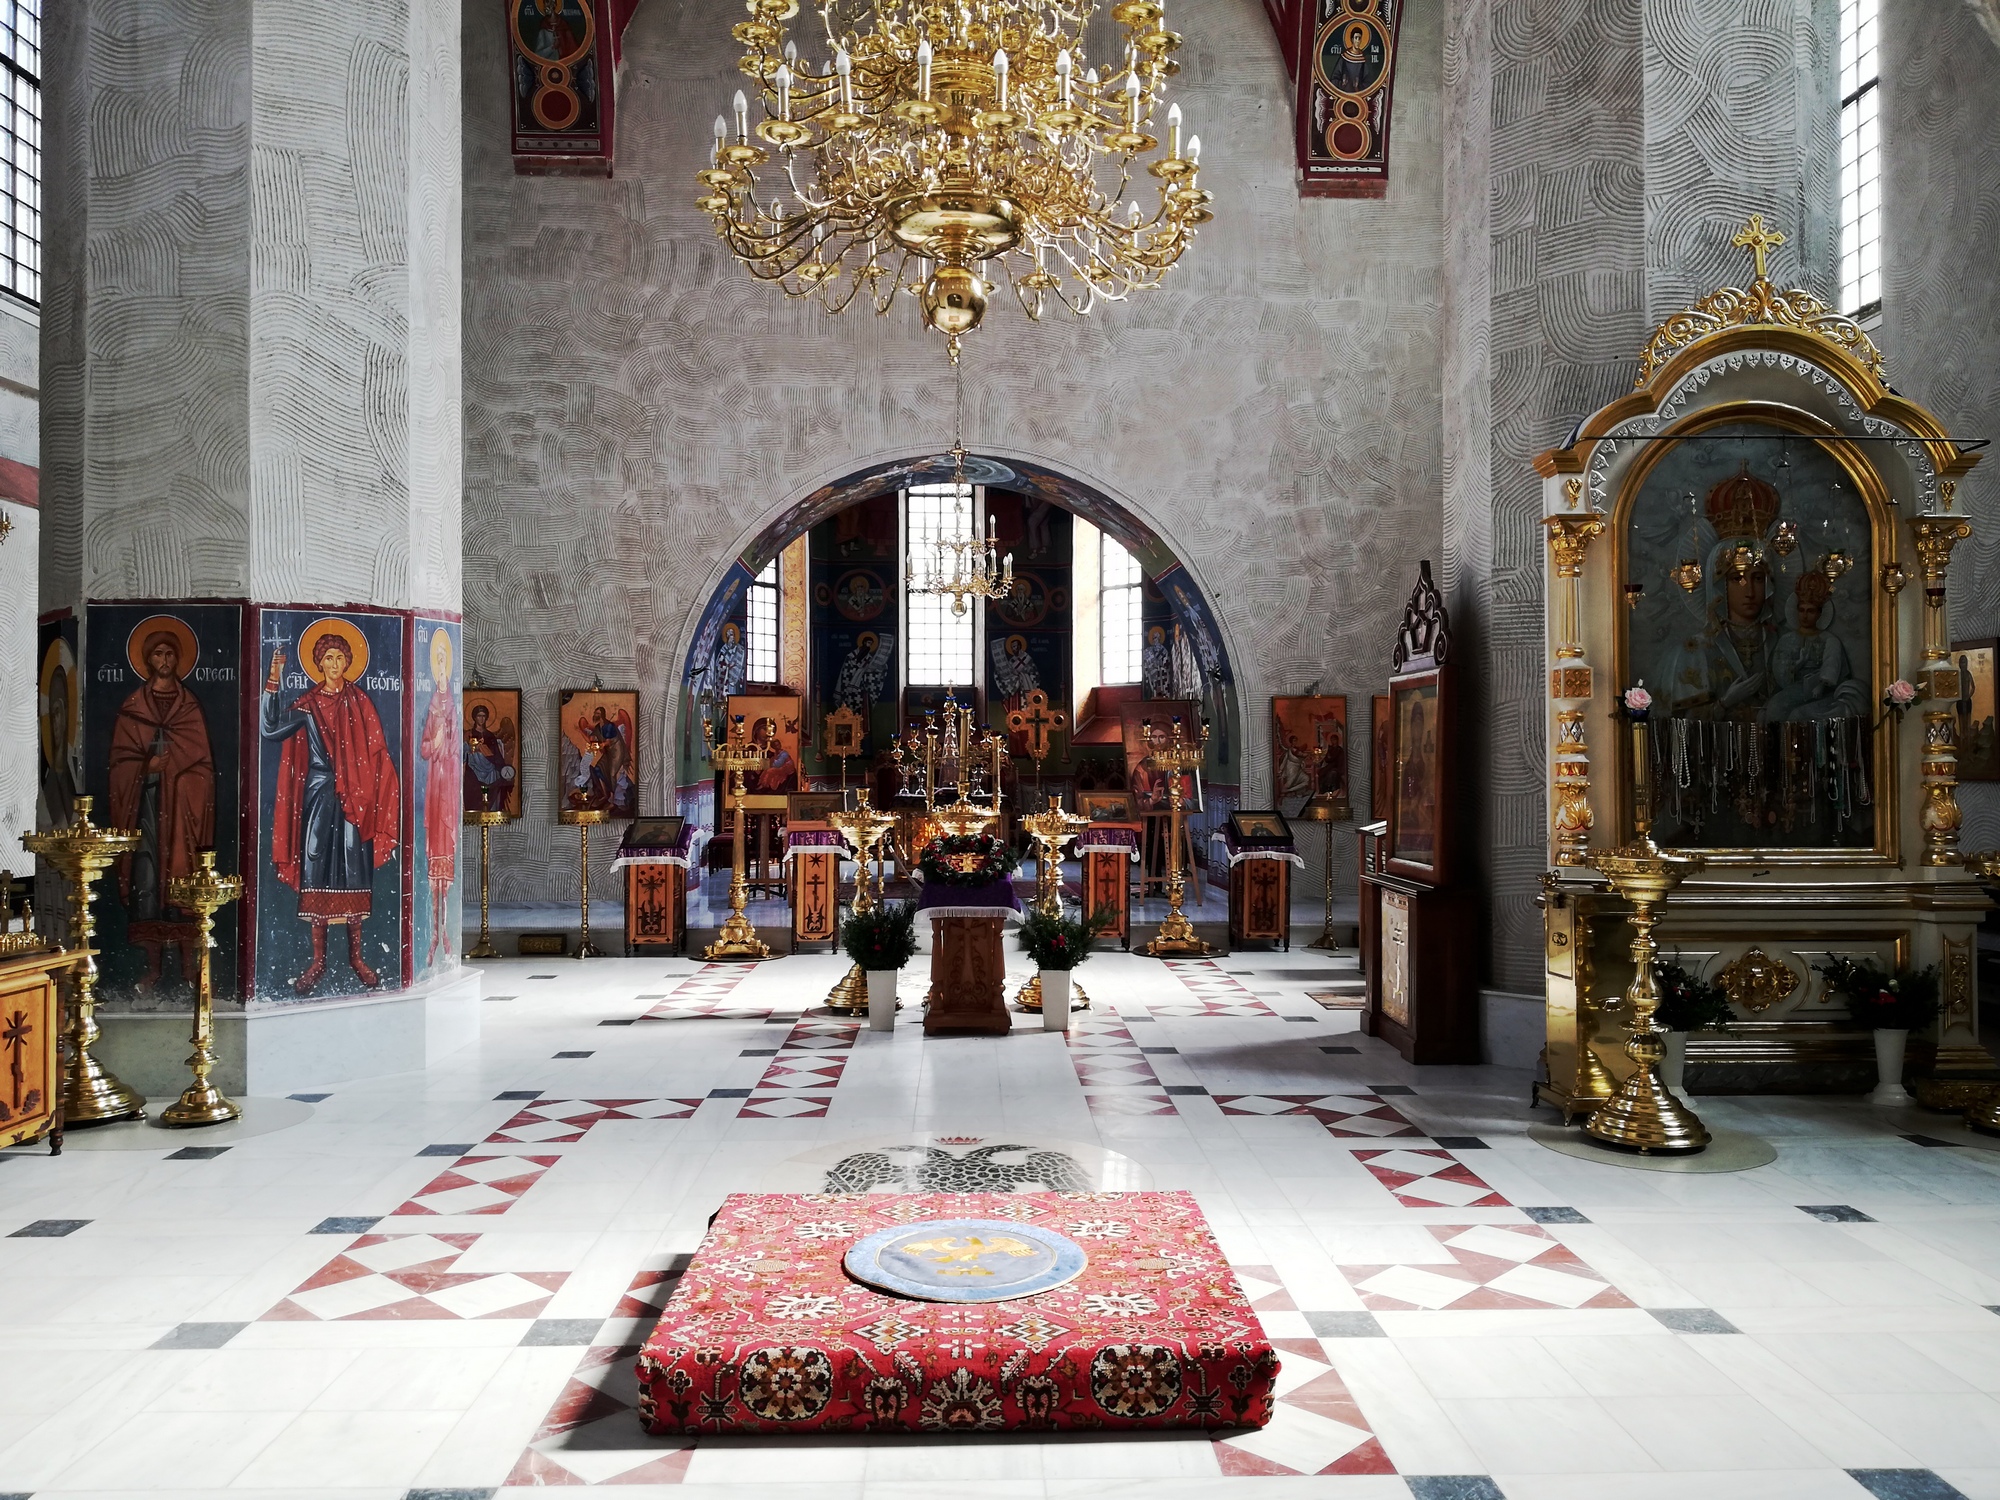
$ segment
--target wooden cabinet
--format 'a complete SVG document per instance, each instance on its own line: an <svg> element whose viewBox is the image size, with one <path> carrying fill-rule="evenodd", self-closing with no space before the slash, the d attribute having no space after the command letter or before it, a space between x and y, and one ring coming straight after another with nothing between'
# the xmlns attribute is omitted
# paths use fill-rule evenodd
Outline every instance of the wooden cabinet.
<svg viewBox="0 0 2000 1500"><path fill-rule="evenodd" d="M1387 826L1379 822L1361 828L1361 940L1368 981L1362 1031L1390 1042L1407 1061L1418 1064L1476 1063L1482 1059L1476 973L1479 933L1477 904L1470 887L1435 888L1389 874L1383 869Z"/></svg>
<svg viewBox="0 0 2000 1500"><path fill-rule="evenodd" d="M79 957L74 952L40 951L0 958L0 1098L0 1148L48 1138L52 1155L60 1153L63 1135L60 1094L62 1008L57 977Z"/></svg>
<svg viewBox="0 0 2000 1500"><path fill-rule="evenodd" d="M1249 941L1277 941L1289 950L1290 918L1290 880L1293 867L1288 859L1254 858L1243 858L1230 867L1228 897L1228 930L1232 946Z"/></svg>
<svg viewBox="0 0 2000 1500"><path fill-rule="evenodd" d="M625 936L628 953L684 952L686 944L687 871L682 865L659 863L629 863L625 869Z"/></svg>

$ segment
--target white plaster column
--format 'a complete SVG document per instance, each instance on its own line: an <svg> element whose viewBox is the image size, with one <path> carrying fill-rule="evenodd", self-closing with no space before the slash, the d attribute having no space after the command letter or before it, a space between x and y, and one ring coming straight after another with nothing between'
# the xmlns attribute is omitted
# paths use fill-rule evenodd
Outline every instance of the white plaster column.
<svg viewBox="0 0 2000 1500"><path fill-rule="evenodd" d="M256 889L258 933L241 935L238 984L254 1011L260 1002L398 995L404 988L406 901L425 909L429 857L422 818L389 818L398 842L391 874L379 873L366 919L309 914L298 892L279 883L269 810L274 758L255 730L271 653L259 607L301 606L283 622L287 706L310 685L300 662L306 621L358 608L383 625L366 670L379 709L406 796L428 773L419 751L430 635L460 610L460 6L457 0L199 0L164 8L148 0L65 0L48 29L48 481L44 488L43 607L75 607L93 677L85 784L102 789L108 719L144 676L128 666L135 619L153 611L211 622L200 643L205 728L215 749L218 848L231 836L224 802L250 811L253 834L230 858ZM321 1065L314 1048L368 1049L362 1026L240 1052L250 1076L273 1086ZM288 951L316 921L342 983L292 989L306 962ZM446 902L452 955L428 970L422 934L410 941L419 990L458 976L455 901ZM241 605L255 644L238 655L228 648L227 611ZM373 1030L428 1045L422 1011L412 1024L384 1020ZM339 1076L414 1063L354 1053ZM171 976L170 963L152 958L130 1004L145 1012L152 969ZM371 946L348 967L347 935L365 926Z"/></svg>

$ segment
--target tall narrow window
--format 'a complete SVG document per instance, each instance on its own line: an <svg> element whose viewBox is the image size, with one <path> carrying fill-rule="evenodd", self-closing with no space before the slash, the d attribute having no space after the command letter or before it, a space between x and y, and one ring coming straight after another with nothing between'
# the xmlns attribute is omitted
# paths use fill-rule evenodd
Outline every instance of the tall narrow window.
<svg viewBox="0 0 2000 1500"><path fill-rule="evenodd" d="M1841 179L1840 184L1841 268L1841 309L1853 317L1866 317L1879 312L1881 300L1880 253L1881 249L1878 12L1879 0L1840 0Z"/></svg>
<svg viewBox="0 0 2000 1500"><path fill-rule="evenodd" d="M913 686L969 686L973 684L976 601L969 603L965 614L954 614L950 598L913 592L911 586L920 579L905 578L906 682ZM927 568L936 555L933 543L939 536L952 534L955 524L971 535L979 523L973 486L914 485L905 492L905 553L919 570Z"/></svg>
<svg viewBox="0 0 2000 1500"><path fill-rule="evenodd" d="M747 598L747 679L760 684L776 684L779 680L779 588L778 561L774 558L753 581Z"/></svg>
<svg viewBox="0 0 2000 1500"><path fill-rule="evenodd" d="M1142 575L1137 561L1122 545L1108 535L1102 539L1100 575L1101 644L1101 681L1108 685L1132 684L1141 681L1142 644L1141 593Z"/></svg>
<svg viewBox="0 0 2000 1500"><path fill-rule="evenodd" d="M41 284L42 203L41 194L41 0L0 0L0 288L30 302L39 303Z"/></svg>

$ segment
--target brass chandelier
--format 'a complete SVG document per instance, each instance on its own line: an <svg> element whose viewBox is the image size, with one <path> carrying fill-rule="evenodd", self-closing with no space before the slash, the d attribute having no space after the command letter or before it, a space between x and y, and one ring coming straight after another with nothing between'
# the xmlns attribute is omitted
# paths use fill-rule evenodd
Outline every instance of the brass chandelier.
<svg viewBox="0 0 2000 1500"><path fill-rule="evenodd" d="M751 18L733 29L745 49L739 68L756 82L764 117L752 127L745 93L736 93L733 122L718 116L712 164L699 174L705 190L698 203L751 274L837 314L862 296L882 315L902 290L916 297L926 324L944 334L954 364L961 336L979 325L995 287L988 274L1004 271L1025 313L1038 321L1052 297L1074 315L1159 285L1210 212L1211 195L1198 186L1199 137L1182 142L1179 105L1165 109L1165 148L1151 130L1182 38L1167 29L1159 0L1120 0L1110 15L1125 31L1122 59L1104 75L1083 61L1092 0L822 0L818 10L828 62L817 70L785 35L799 0L747 0ZM1159 182L1151 213L1139 203L1133 172L1148 157L1144 170Z"/></svg>

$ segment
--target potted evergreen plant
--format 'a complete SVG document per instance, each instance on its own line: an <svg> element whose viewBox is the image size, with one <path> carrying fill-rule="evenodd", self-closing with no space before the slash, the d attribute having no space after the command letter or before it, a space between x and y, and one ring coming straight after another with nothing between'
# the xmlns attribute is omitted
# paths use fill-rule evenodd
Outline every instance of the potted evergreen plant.
<svg viewBox="0 0 2000 1500"><path fill-rule="evenodd" d="M1907 1105L1912 1099L1901 1082L1908 1032L1927 1026L1938 1014L1940 986L1936 965L1922 970L1891 971L1876 963L1832 954L1826 964L1814 966L1824 979L1828 992L1844 998L1855 1024L1873 1033L1878 1083L1868 1099L1876 1105Z"/></svg>
<svg viewBox="0 0 2000 1500"><path fill-rule="evenodd" d="M1691 1031L1725 1027L1733 1015L1723 986L1703 981L1677 963L1658 962L1653 966L1660 1000L1654 1014L1654 1023L1666 1033L1663 1042L1666 1051L1661 1063L1662 1081L1676 1096L1684 1092L1687 1037Z"/></svg>
<svg viewBox="0 0 2000 1500"><path fill-rule="evenodd" d="M898 973L917 951L914 902L879 903L868 910L852 914L840 929L843 951L866 975L869 997L869 1029L882 1031L893 1030Z"/></svg>
<svg viewBox="0 0 2000 1500"><path fill-rule="evenodd" d="M1066 915L1052 916L1037 908L1029 911L1020 928L1020 944L1037 966L1040 982L1044 1030L1067 1030L1072 1000L1072 969L1089 958L1092 938L1112 917L1091 925Z"/></svg>

